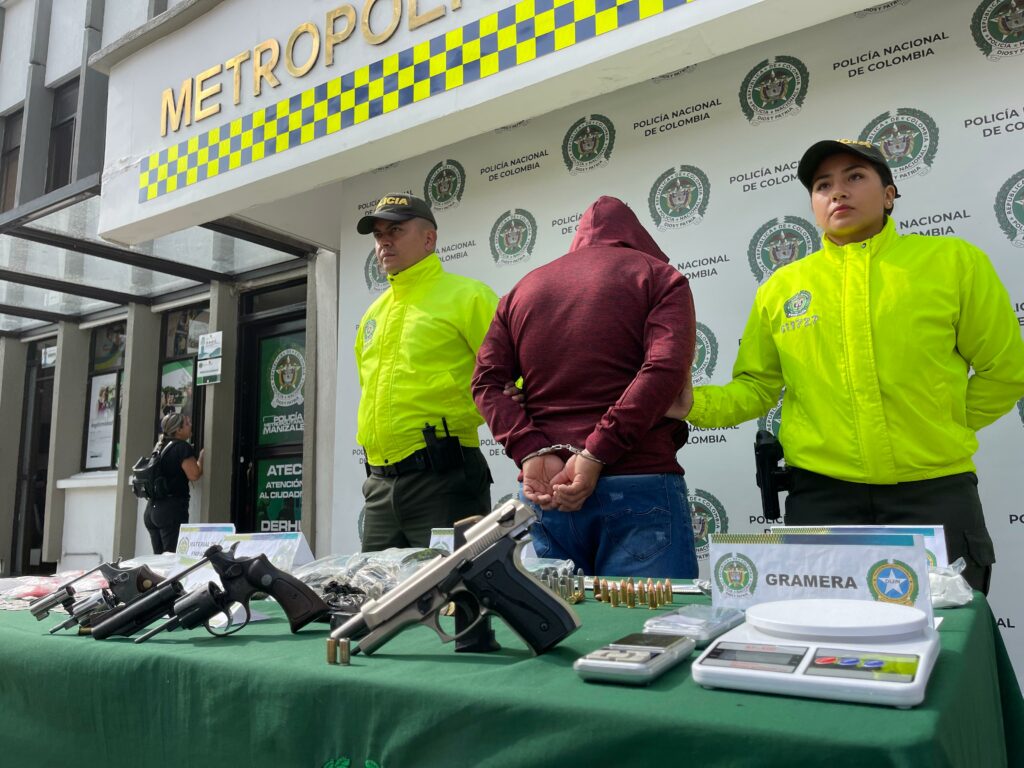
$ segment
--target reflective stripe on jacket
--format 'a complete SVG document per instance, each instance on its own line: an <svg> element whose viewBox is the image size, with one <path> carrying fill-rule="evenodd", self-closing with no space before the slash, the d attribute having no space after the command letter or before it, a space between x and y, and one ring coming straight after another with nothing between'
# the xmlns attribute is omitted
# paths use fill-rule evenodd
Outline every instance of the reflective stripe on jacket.
<svg viewBox="0 0 1024 768"><path fill-rule="evenodd" d="M498 296L483 282L445 272L436 253L395 275L387 276L391 286L368 309L360 323L354 347L362 391L358 411L357 440L366 450L368 462L375 465L392 464L425 446L422 431L426 423L436 426L438 437L443 437L442 417L446 419L450 431L467 448L479 445L477 430L482 421L471 396L470 385L476 354L493 317Z"/></svg>
<svg viewBox="0 0 1024 768"><path fill-rule="evenodd" d="M875 238L839 247L824 238L823 249L780 269L758 289L729 385L696 387L689 422L701 427L733 425L767 413L785 386L780 435L788 464L843 480L881 484L921 480L974 470L972 459L978 445L975 432L1005 414L1024 393L1024 342L1007 293L984 252L957 238L899 235L891 218Z"/></svg>

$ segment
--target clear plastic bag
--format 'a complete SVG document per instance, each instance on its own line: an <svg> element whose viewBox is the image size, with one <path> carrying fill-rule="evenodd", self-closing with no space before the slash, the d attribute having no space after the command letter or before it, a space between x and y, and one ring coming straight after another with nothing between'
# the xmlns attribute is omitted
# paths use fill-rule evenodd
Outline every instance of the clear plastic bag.
<svg viewBox="0 0 1024 768"><path fill-rule="evenodd" d="M941 608L958 607L970 603L973 599L973 590L963 577L962 573L966 566L965 562L961 556L947 567L943 568L929 568L930 594L933 608Z"/></svg>
<svg viewBox="0 0 1024 768"><path fill-rule="evenodd" d="M383 551L342 555L333 555L322 558L295 569L294 575L316 591L323 593L328 584L332 583L360 591L371 598L378 598L417 571L424 564L443 554L440 550L412 548L392 548Z"/></svg>

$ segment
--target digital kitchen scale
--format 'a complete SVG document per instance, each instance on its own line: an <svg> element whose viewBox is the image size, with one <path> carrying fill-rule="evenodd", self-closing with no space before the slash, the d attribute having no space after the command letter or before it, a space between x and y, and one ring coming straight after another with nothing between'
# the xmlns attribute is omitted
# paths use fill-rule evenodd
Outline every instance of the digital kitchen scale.
<svg viewBox="0 0 1024 768"><path fill-rule="evenodd" d="M691 669L694 680L707 688L717 687L776 694L885 705L908 708L923 702L927 682L940 648L938 632L930 626L927 615L918 608L898 604L857 600L808 599L761 603L746 609L746 622L722 635L697 658Z"/></svg>

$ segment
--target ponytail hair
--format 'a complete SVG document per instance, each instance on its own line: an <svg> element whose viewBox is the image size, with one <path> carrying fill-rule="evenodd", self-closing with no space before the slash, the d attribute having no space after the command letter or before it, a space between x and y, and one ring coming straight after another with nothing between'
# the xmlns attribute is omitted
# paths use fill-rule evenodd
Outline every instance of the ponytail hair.
<svg viewBox="0 0 1024 768"><path fill-rule="evenodd" d="M184 414L175 412L171 412L162 417L160 424L161 434L157 445L161 446L166 443L168 439L172 438L174 434L184 426L186 418Z"/></svg>

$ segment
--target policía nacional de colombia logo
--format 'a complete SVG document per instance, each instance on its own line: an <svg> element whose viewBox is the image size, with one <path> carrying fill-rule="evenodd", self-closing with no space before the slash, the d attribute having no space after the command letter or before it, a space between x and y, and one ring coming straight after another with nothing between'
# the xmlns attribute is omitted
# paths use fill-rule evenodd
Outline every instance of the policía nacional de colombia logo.
<svg viewBox="0 0 1024 768"><path fill-rule="evenodd" d="M718 346L716 336L707 325L699 322L696 325L696 346L692 369L692 378L695 385L710 380L713 375L718 355Z"/></svg>
<svg viewBox="0 0 1024 768"><path fill-rule="evenodd" d="M785 314L787 318L793 318L801 316L808 312L812 299L812 294L806 290L802 290L785 301L783 308Z"/></svg>
<svg viewBox="0 0 1024 768"><path fill-rule="evenodd" d="M375 250L370 250L364 266L364 276L368 290L372 293L379 293L387 289L389 285L386 274L381 270L379 261L377 260Z"/></svg>
<svg viewBox="0 0 1024 768"><path fill-rule="evenodd" d="M365 324L363 330L363 347L366 348L372 343L377 326L377 322L375 318L369 318Z"/></svg>
<svg viewBox="0 0 1024 768"><path fill-rule="evenodd" d="M1009 178L1001 187L996 197L995 211L1000 227L1015 247L1024 247L1024 169Z"/></svg>
<svg viewBox="0 0 1024 768"><path fill-rule="evenodd" d="M530 212L523 209L513 209L501 215L492 226L490 237L490 247L494 260L498 265L518 263L530 257L536 241L537 231L536 221Z"/></svg>
<svg viewBox="0 0 1024 768"><path fill-rule="evenodd" d="M461 201L466 185L466 174L463 166L453 159L446 159L435 165L428 174L424 183L424 197L434 210L441 211L457 207Z"/></svg>
<svg viewBox="0 0 1024 768"><path fill-rule="evenodd" d="M894 180L898 182L908 178L927 174L930 170L938 149L939 133L935 121L923 111L910 108L901 108L893 112L883 113L870 122L860 134L860 140L868 141L878 146L892 170Z"/></svg>
<svg viewBox="0 0 1024 768"><path fill-rule="evenodd" d="M651 188L648 199L651 216L657 228L662 231L699 223L706 213L710 199L710 183L706 174L699 168L689 165L682 165L677 168L669 168L657 178Z"/></svg>
<svg viewBox="0 0 1024 768"><path fill-rule="evenodd" d="M744 597L752 595L757 587L758 575L755 565L751 559L740 553L730 553L720 557L715 564L713 570L715 581L719 589L724 595L732 597Z"/></svg>
<svg viewBox="0 0 1024 768"><path fill-rule="evenodd" d="M750 70L742 82L739 98L742 111L752 125L781 119L799 112L805 100L809 83L809 73L806 67L799 59L789 56L779 56L762 61Z"/></svg>
<svg viewBox="0 0 1024 768"><path fill-rule="evenodd" d="M305 377L305 362L303 354L297 349L290 347L278 353L273 362L270 369L270 383L273 394L271 405L275 407L286 407L303 403L302 389Z"/></svg>
<svg viewBox="0 0 1024 768"><path fill-rule="evenodd" d="M688 494L688 499L691 509L691 515L694 543L698 559L703 560L708 559L710 546L709 537L712 533L728 533L728 518L724 507L716 497L708 492L699 488Z"/></svg>
<svg viewBox="0 0 1024 768"><path fill-rule="evenodd" d="M571 175L576 175L606 165L610 158L615 142L615 130L612 122L604 115L594 114L578 119L569 129L563 138L562 147L563 160Z"/></svg>
<svg viewBox="0 0 1024 768"><path fill-rule="evenodd" d="M877 601L913 605L916 600L920 585L916 572L907 564L895 559L886 559L876 563L868 570L867 581L872 597Z"/></svg>
<svg viewBox="0 0 1024 768"><path fill-rule="evenodd" d="M748 246L748 259L751 270L756 280L761 283L779 267L803 258L820 247L820 240L814 226L804 218L793 216L772 219L762 225L754 234Z"/></svg>
<svg viewBox="0 0 1024 768"><path fill-rule="evenodd" d="M1024 50L1024 0L983 0L976 9L972 17L971 28L976 45L989 60L996 61L1021 54Z"/></svg>
<svg viewBox="0 0 1024 768"><path fill-rule="evenodd" d="M778 438L780 432L782 415L782 409L784 397L784 390L782 395L779 399L776 405L764 416L758 418L757 422L758 430L768 430L774 437Z"/></svg>

